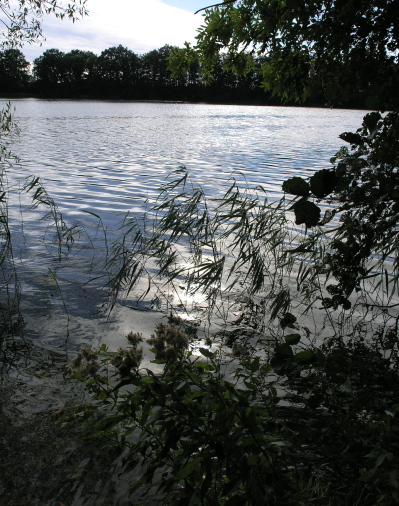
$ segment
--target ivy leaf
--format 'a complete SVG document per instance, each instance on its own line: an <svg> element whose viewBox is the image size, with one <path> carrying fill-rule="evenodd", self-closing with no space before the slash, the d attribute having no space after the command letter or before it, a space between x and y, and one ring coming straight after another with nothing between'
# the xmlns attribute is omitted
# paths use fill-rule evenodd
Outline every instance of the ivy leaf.
<svg viewBox="0 0 399 506"><path fill-rule="evenodd" d="M320 219L321 209L313 203L305 200L302 200L294 204L293 208L295 213L296 221L296 225L304 224L308 227L312 227L317 225Z"/></svg>
<svg viewBox="0 0 399 506"><path fill-rule="evenodd" d="M284 182L282 186L283 191L297 196L307 196L310 192L310 187L308 183L301 177L296 176L289 179Z"/></svg>

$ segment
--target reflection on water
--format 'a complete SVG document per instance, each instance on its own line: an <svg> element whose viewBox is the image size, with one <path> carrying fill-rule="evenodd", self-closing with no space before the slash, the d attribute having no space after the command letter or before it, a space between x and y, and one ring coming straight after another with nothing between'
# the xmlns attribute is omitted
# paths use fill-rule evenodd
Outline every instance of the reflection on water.
<svg viewBox="0 0 399 506"><path fill-rule="evenodd" d="M93 213L100 215L110 244L117 236L121 217L128 211L140 214L145 199L156 199L159 188L169 173L182 165L186 166L194 180L214 195L223 193L232 175L254 186L261 184L268 192L270 200L279 198L282 180L295 175L309 175L315 170L328 167L330 158L343 143L337 136L344 131L352 131L360 126L364 111L296 108L199 105L174 103L147 103L22 99L14 101L15 115L21 131L12 148L21 160L20 165L13 168L9 175L10 183L16 185L19 179L34 174L41 177L48 192L54 199L69 225L79 221L85 229L81 236L81 245L97 244L86 256L75 254L66 262L50 265L49 243L40 241L44 234L51 236L44 223L38 225L35 212L24 215L23 231L20 226L20 201L11 202L10 216L15 224L13 231L19 247L18 261L22 270L21 280L28 317L27 333L49 344L61 344L65 333L66 317L60 295L68 302L71 348L88 339L88 335L101 339L115 332L115 336L130 330L127 324L113 322L93 327L92 316L99 308L102 300L97 289L102 280L82 288L81 283L103 267L105 245L103 231ZM49 266L56 275L58 286L49 275Z"/></svg>

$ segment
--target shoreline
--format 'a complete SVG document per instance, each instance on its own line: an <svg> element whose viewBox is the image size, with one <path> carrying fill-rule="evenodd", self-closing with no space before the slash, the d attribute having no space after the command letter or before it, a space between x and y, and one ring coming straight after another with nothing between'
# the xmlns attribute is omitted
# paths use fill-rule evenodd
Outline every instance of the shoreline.
<svg viewBox="0 0 399 506"><path fill-rule="evenodd" d="M67 96L61 94L50 95L30 93L0 93L0 99L6 100L21 99L27 99L31 98L40 100L71 101L115 102L130 103L160 103L200 105L226 105L256 107L273 107L323 109L349 110L370 112L373 109L367 109L363 107L345 105L332 107L317 101L309 103L303 104L292 103L288 104L278 103L274 101L265 102L260 100L226 101L214 100L216 101L196 100L160 99L142 99L126 98L119 96L99 96L101 97L87 95Z"/></svg>
<svg viewBox="0 0 399 506"><path fill-rule="evenodd" d="M0 454L8 457L0 459L0 503L9 506L15 506L35 504L50 506L66 505L71 506L87 505L144 504L129 495L129 485L134 477L129 473L121 480L122 456L117 457L119 449L103 439L83 439L87 434L79 419L71 425L64 426L60 423L64 415L78 414L80 408L90 399L82 385L64 380L63 369L67 362L64 354L42 348L29 341L17 341L18 354L8 371L0 372ZM154 498L147 504L162 505L161 499Z"/></svg>

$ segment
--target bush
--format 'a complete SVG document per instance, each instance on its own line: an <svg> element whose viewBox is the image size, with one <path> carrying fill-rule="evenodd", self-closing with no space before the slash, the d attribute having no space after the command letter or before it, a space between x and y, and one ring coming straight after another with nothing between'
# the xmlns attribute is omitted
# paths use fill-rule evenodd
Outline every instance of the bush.
<svg viewBox="0 0 399 506"><path fill-rule="evenodd" d="M396 396L399 386L398 357L385 358L370 346L356 340L342 348L333 340L312 351L297 351L292 343L276 347L271 364L258 356L234 359L232 372L228 376L225 362L219 353L201 349L201 357L195 357L188 351L182 354L181 341L182 331L172 323L157 328L151 341L164 341L175 335L176 354L170 354L171 360L154 360L164 368L160 374L140 368L138 360L131 360L126 368L126 357L142 357L138 339L129 338L130 347L111 354L105 347L90 353L85 349L75 362L82 368L69 377L87 382L95 401L82 415L94 430L93 435L113 439L124 450L125 473L134 468L142 469L141 480L131 484L131 492L148 493L154 483L165 504L260 504L358 504L359 499L367 505L396 503L398 498L399 407ZM288 347L283 354L282 346Z"/></svg>

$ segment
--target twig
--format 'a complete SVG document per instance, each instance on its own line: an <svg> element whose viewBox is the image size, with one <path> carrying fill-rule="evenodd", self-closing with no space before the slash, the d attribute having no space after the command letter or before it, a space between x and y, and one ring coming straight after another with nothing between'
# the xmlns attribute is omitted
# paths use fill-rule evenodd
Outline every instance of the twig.
<svg viewBox="0 0 399 506"><path fill-rule="evenodd" d="M204 10L209 9L215 7L222 6L228 4L233 3L237 0L226 0L223 2L211 5L208 6L200 9L195 12L194 14L196 14Z"/></svg>

